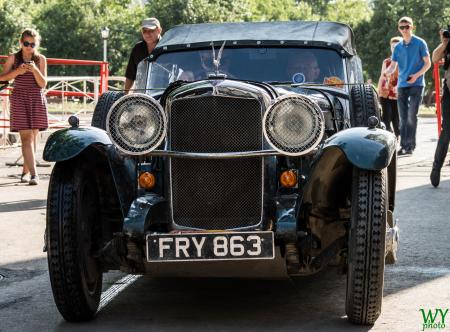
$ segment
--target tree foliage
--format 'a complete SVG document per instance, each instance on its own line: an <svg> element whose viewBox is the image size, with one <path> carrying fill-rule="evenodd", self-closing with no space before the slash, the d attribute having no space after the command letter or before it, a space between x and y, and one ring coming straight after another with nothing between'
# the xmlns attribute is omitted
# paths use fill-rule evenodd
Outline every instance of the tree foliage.
<svg viewBox="0 0 450 332"><path fill-rule="evenodd" d="M29 3L22 0L11 1L5 0L0 0L0 20L1 24L0 37L0 54L5 55L18 50L18 41L21 33L24 27L33 27L32 18L29 14L23 14L25 13L33 11L34 5L29 6Z"/></svg>
<svg viewBox="0 0 450 332"><path fill-rule="evenodd" d="M252 11L251 19L252 21L293 20L308 20L319 19L319 15L314 15L312 8L307 2L297 2L290 0L254 0L251 4L251 13Z"/></svg>
<svg viewBox="0 0 450 332"><path fill-rule="evenodd" d="M390 55L390 51L389 40L394 36L401 36L397 29L397 20L403 16L408 16L412 18L416 27L414 34L424 39L427 43L429 48L430 54L439 43L439 29L450 24L450 1L446 0L373 0L373 14L371 19L359 25L355 30L358 52L362 59L365 71L368 77L378 80L383 59ZM426 76L427 86L430 87L432 83L432 71L430 70Z"/></svg>
<svg viewBox="0 0 450 332"><path fill-rule="evenodd" d="M151 0L146 6L146 10L147 16L158 17L164 29L168 29L179 24L186 24L212 22L226 22L244 21L248 20L250 14L249 9L249 0Z"/></svg>
<svg viewBox="0 0 450 332"><path fill-rule="evenodd" d="M389 55L389 41L392 36L399 35L397 28L397 19L405 15L413 18L417 27L415 33L426 40L431 51L439 44L438 30L450 23L450 0L247 0L150 0L144 6L135 0L28 0L0 0L0 20L2 28L0 34L0 53L5 54L17 50L19 33L26 27L35 27L42 35L42 52L49 57L99 60L103 59L103 42L100 36L101 27L108 26L110 30L110 37L108 41L108 58L112 75L123 75L131 48L140 39L139 24L144 17L154 16L159 18L165 30L177 24L212 22L291 20L327 20L347 23L354 29L358 52L362 59L366 77L378 78L382 59ZM66 66L66 68L50 68L50 74L59 75L75 74L98 75L98 69L89 67L82 68ZM429 73L426 81L431 82Z"/></svg>
<svg viewBox="0 0 450 332"><path fill-rule="evenodd" d="M139 7L131 7L128 0L119 2L106 0L95 2L83 0L74 0L70 1L60 0L52 0L44 3L34 19L43 37L42 45L48 57L93 60L103 60L103 41L101 37L101 29L106 26L110 29L110 37L108 41L108 57L112 73L122 70L130 49L139 37L139 19L136 21L136 15L143 18L143 9ZM58 74L73 74L82 72L86 73L86 68L68 67ZM98 72L98 68L92 68L88 71L94 71Z"/></svg>
<svg viewBox="0 0 450 332"><path fill-rule="evenodd" d="M327 7L327 20L345 23L349 25L353 28L356 28L360 24L367 21L371 19L372 13L372 9L366 1L356 0L338 0L329 3Z"/></svg>

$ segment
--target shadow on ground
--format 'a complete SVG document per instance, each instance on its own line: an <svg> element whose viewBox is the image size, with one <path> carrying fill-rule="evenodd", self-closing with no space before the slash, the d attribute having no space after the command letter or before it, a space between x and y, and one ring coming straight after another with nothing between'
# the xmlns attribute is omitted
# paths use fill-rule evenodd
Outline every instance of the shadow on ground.
<svg viewBox="0 0 450 332"><path fill-rule="evenodd" d="M46 207L46 200L32 199L28 200L15 201L7 202L0 202L0 213L3 212L12 212L23 211L32 210L45 209Z"/></svg>
<svg viewBox="0 0 450 332"><path fill-rule="evenodd" d="M346 277L335 268L330 268L316 275L293 280L193 279L157 279L143 276L128 287L99 312L96 320L81 324L68 324L58 315L53 329L60 331L83 330L102 330L107 331L129 329L136 331L160 330L183 331L189 330L202 331L214 331L244 330L248 331L271 330L318 330L367 331L371 328L350 325L345 318L345 299ZM436 190L428 184L398 191L396 212L401 230L399 261L396 266L386 266L385 295L390 295L450 274L450 250L448 220L450 209L448 202L450 195L450 180L444 180ZM42 280L43 286L50 290L50 282L46 279L44 260L36 260L0 266L0 273L10 274L8 282L0 281L0 295L2 286L9 287L15 281L20 284L24 280L23 276ZM17 303L7 302L0 298L0 313L5 310L19 310L26 302L39 303L39 299L25 292ZM28 209L44 208L45 200L29 202ZM10 202L15 209L28 201ZM111 281L110 273L104 278ZM1 301L6 305L2 310ZM35 316L42 314L36 310ZM50 304L55 312L51 298Z"/></svg>
<svg viewBox="0 0 450 332"><path fill-rule="evenodd" d="M150 329L154 330L189 331L218 331L241 330L249 331L296 330L326 330L332 326L334 330L351 331L369 331L369 327L362 327L349 324L345 317L345 277L338 274L335 268L321 273L313 278L309 277L294 281L285 280L199 279L156 279L148 277L142 277L116 297L112 302L99 312L95 320L80 327L89 326L96 329L115 330L125 329L132 321L133 330L141 331ZM74 325L61 321L57 331L73 330Z"/></svg>

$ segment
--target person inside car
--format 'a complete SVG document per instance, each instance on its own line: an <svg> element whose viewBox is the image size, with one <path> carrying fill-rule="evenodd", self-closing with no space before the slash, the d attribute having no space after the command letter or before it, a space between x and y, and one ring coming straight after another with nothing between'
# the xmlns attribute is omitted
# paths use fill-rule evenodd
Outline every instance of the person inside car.
<svg viewBox="0 0 450 332"><path fill-rule="evenodd" d="M321 72L316 56L310 52L306 52L300 57L290 57L287 62L287 74L290 80L294 83L320 83L320 76Z"/></svg>

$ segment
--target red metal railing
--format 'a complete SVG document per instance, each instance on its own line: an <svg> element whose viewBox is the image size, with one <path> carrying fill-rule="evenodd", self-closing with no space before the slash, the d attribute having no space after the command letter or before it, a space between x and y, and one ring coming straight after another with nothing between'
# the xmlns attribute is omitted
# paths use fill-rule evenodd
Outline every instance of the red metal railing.
<svg viewBox="0 0 450 332"><path fill-rule="evenodd" d="M109 75L108 62L89 60L66 59L52 58L47 58L47 65L60 65L93 66L100 66L100 82L99 91L100 95L104 92L108 90L108 79ZM50 90L46 92L49 95L54 95L75 96L75 97L79 96L79 93L72 91L64 91ZM9 56L0 55L0 65L4 63L4 60Z"/></svg>
<svg viewBox="0 0 450 332"><path fill-rule="evenodd" d="M99 95L103 94L104 92L108 90L108 85L109 75L108 62L89 60L66 59L52 58L47 58L47 65L65 65L88 66L100 66L100 74ZM93 97L95 93L86 93L75 91L47 90L45 95L52 96L57 96L80 97L86 95ZM9 93L12 88L7 88L0 93L0 97L1 96L9 97ZM1 107L0 110L0 114L3 113L4 118L0 118L0 122L4 123L9 122L9 118L6 118L5 112L1 112ZM8 57L4 55L0 55L0 65L3 65ZM7 101L4 99L2 107L5 111L7 102ZM0 128L9 128L9 125L0 125Z"/></svg>

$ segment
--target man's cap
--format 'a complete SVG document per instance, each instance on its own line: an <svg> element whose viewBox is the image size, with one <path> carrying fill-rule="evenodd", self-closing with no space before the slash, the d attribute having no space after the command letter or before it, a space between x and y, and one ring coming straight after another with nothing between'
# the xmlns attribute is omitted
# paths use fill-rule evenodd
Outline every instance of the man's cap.
<svg viewBox="0 0 450 332"><path fill-rule="evenodd" d="M398 22L399 24L403 22L406 23L410 23L408 24L413 25L413 21L412 18L405 16L403 17L401 17Z"/></svg>
<svg viewBox="0 0 450 332"><path fill-rule="evenodd" d="M153 17L151 18L147 18L143 20L141 25L141 29L146 28L146 29L150 29L155 30L153 29L160 28L161 26L159 20Z"/></svg>

